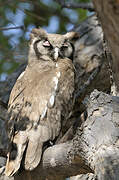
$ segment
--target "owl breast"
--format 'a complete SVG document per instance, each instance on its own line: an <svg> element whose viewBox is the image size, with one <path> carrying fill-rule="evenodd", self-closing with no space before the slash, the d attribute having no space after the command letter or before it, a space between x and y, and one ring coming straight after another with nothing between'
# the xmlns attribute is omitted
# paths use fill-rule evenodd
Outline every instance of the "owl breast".
<svg viewBox="0 0 119 180"><path fill-rule="evenodd" d="M26 71L27 75L27 88L23 92L27 95L24 97L26 102L32 102L31 105L31 110L30 114L28 114L30 121L34 121L35 125L39 123L49 128L49 136L48 138L54 139L59 133L61 126L61 115L66 117L71 110L72 106L74 87L74 68L71 61L68 59L60 59L56 64L55 62L53 67L47 67L43 69L36 70L35 69L33 70L34 74L35 75L33 75L31 70ZM33 76L32 80L31 80L30 76ZM38 65L37 64L37 69L38 69Z"/></svg>

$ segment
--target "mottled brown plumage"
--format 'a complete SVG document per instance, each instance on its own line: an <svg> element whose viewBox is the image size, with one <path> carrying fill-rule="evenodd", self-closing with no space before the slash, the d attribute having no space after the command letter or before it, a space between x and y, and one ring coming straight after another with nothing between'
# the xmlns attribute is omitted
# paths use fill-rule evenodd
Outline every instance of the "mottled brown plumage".
<svg viewBox="0 0 119 180"><path fill-rule="evenodd" d="M72 62L73 54L74 49L71 43L71 39L76 35L72 32L65 35L53 34L48 34L42 29L33 29L31 35L30 47L29 51L28 64L25 71L21 74L12 90L9 101L9 110L10 118L8 122L8 131L10 142L10 146L7 160L5 173L7 176L11 176L17 172L20 167L22 160L22 164L26 170L32 170L40 163L42 152L43 143L49 140L54 140L59 134L61 129L62 119L67 119L71 111L73 106L74 84L74 78L75 74L74 69Z"/></svg>

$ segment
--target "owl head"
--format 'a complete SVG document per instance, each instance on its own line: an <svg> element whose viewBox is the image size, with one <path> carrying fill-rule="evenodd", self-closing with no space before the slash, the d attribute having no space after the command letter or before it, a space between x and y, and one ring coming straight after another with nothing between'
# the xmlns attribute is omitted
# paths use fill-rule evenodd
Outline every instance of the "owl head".
<svg viewBox="0 0 119 180"><path fill-rule="evenodd" d="M73 59L74 46L73 45L72 41L78 37L78 33L74 32L69 32L63 35L57 34L50 34L46 32L46 31L41 28L37 29L33 29L30 35L30 42L29 57L29 61L38 60L43 60L48 61L52 60L53 61L57 61L59 57L60 58L66 58Z"/></svg>

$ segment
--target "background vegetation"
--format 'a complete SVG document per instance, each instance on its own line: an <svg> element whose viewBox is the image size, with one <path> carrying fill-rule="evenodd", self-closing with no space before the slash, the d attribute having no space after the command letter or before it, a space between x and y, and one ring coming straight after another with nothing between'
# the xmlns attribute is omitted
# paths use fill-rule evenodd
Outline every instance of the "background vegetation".
<svg viewBox="0 0 119 180"><path fill-rule="evenodd" d="M29 35L30 32L33 27L42 27L48 31L46 32L55 33L64 33L67 31L69 31L83 20L89 15L87 11L88 10L79 9L71 10L73 9L62 8L56 1L50 0L0 0L0 81L4 81L10 73L14 71L19 65L20 64L27 60L28 45ZM90 0L75 0L72 2L87 2Z"/></svg>

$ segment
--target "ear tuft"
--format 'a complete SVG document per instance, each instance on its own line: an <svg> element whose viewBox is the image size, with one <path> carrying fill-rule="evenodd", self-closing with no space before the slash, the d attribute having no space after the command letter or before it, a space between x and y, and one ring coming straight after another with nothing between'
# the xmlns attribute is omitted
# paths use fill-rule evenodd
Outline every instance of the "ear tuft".
<svg viewBox="0 0 119 180"><path fill-rule="evenodd" d="M69 41L74 41L78 39L79 37L80 39L80 36L78 32L69 32L64 35L66 38L67 39L71 40Z"/></svg>
<svg viewBox="0 0 119 180"><path fill-rule="evenodd" d="M38 28L33 28L35 29L32 29L30 36L31 40L32 39L35 37L39 37L44 38L42 37L47 37L47 33L44 29L40 28L36 29Z"/></svg>

